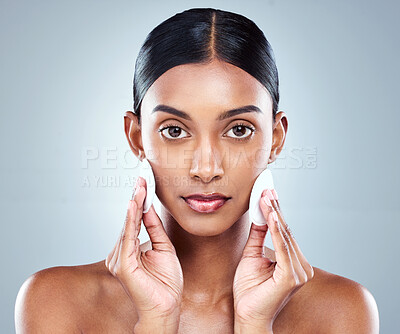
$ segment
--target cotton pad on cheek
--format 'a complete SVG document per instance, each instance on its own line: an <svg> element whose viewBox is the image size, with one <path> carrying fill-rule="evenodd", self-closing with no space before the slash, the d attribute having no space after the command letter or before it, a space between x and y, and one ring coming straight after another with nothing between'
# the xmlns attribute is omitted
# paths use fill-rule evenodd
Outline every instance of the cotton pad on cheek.
<svg viewBox="0 0 400 334"><path fill-rule="evenodd" d="M268 223L264 217L259 205L262 193L266 189L274 189L274 186L272 174L269 169L265 169L257 178L253 186L250 198L249 211L249 215L251 223L252 221L255 225L262 226Z"/></svg>
<svg viewBox="0 0 400 334"><path fill-rule="evenodd" d="M153 202L155 194L155 180L153 171L151 166L147 159L144 158L140 165L140 167L139 176L140 176L146 180L146 185L147 189L146 196L144 202L143 209L143 213L147 213L149 210Z"/></svg>

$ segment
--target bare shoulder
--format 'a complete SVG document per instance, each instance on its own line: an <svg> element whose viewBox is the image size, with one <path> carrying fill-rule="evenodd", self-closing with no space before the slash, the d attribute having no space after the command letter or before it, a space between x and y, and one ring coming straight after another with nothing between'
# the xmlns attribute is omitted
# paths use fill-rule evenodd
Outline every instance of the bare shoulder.
<svg viewBox="0 0 400 334"><path fill-rule="evenodd" d="M126 299L121 287L107 270L103 260L95 263L75 266L60 266L43 269L29 276L20 287L15 304L15 324L17 333L39 332L44 333L82 333L82 328L93 324L88 324L89 319L96 321L96 313L99 318L106 315L113 315L114 305L121 301L122 307ZM117 303L112 303L113 298L118 300Z"/></svg>
<svg viewBox="0 0 400 334"><path fill-rule="evenodd" d="M313 279L306 283L292 298L282 311L282 319L277 318L279 326L285 327L284 321L291 317L294 323L302 323L304 328L305 333L323 332L324 333L333 333L372 334L379 333L379 318L377 304L371 292L365 287L359 283L348 278L331 273L314 266L314 275ZM266 255L275 260L272 249L265 248Z"/></svg>
<svg viewBox="0 0 400 334"><path fill-rule="evenodd" d="M345 277L330 273L314 266L315 280L310 281L310 289L309 293L317 297L317 304L324 321L324 333L352 333L375 334L379 333L379 317L377 305L373 296L369 290L361 284Z"/></svg>
<svg viewBox="0 0 400 334"><path fill-rule="evenodd" d="M68 329L71 333L78 332L78 328L76 324L76 309L78 290L76 283L76 279L79 274L83 272L79 266L63 266L43 269L29 276L24 282L20 288L17 297L15 307L15 324L17 333L40 332L64 332Z"/></svg>

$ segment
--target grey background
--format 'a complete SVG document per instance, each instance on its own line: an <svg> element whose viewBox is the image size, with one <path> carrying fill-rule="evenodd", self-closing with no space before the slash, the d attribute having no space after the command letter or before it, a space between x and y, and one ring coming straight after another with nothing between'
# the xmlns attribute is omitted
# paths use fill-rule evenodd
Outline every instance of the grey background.
<svg viewBox="0 0 400 334"><path fill-rule="evenodd" d="M20 285L34 272L52 266L86 264L103 260L112 248L121 230L132 188L128 181L137 175L136 160L130 152L123 129L123 113L132 109L132 81L135 58L145 37L157 24L176 13L192 7L215 7L243 14L254 21L264 31L274 50L280 77L281 102L279 108L288 114L289 126L286 147L278 161L271 165L284 214L308 260L315 266L361 283L371 291L378 304L382 333L394 333L399 327L398 304L399 207L399 161L397 145L399 141L399 24L397 18L399 7L395 1L184 1L2 1L0 13L1 119L1 242L2 266L0 306L2 333L14 333L14 304ZM140 239L145 242L148 238L143 227ZM85 168L87 151L92 157Z"/></svg>

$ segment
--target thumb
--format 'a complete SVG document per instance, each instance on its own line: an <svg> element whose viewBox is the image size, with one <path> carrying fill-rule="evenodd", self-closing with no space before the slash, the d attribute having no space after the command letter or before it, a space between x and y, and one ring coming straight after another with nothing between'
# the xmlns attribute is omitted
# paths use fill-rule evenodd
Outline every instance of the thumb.
<svg viewBox="0 0 400 334"><path fill-rule="evenodd" d="M265 237L268 230L268 225L266 224L261 226L257 225L252 222L251 225L248 239L246 244L244 248L242 257L263 257L263 249ZM267 190L263 189L259 203L261 210L263 211L264 205L261 204L265 195ZM263 212L264 216L266 214Z"/></svg>
<svg viewBox="0 0 400 334"><path fill-rule="evenodd" d="M244 248L242 257L263 257L263 249L265 237L268 230L268 225L266 224L261 226L255 225L252 221L248 239Z"/></svg>
<svg viewBox="0 0 400 334"><path fill-rule="evenodd" d="M173 245L169 238L161 221L159 217L154 208L154 205L152 204L148 212L143 214L143 222L149 235L152 244L153 250L168 251L175 250Z"/></svg>

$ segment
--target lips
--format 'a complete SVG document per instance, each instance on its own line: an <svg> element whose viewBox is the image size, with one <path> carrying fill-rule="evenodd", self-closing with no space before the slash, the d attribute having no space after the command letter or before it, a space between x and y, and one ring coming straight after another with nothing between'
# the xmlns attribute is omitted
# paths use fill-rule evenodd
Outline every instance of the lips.
<svg viewBox="0 0 400 334"><path fill-rule="evenodd" d="M193 199L207 201L218 199L228 199L228 197L222 194L218 193L204 194L200 194L193 194L185 197L183 198L189 199Z"/></svg>
<svg viewBox="0 0 400 334"><path fill-rule="evenodd" d="M219 193L213 193L211 194L193 194L186 197L182 197L189 206L193 210L200 213L209 213L214 212L224 205L224 204L231 198Z"/></svg>

